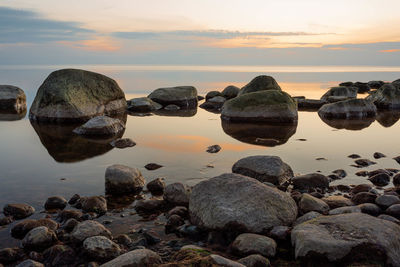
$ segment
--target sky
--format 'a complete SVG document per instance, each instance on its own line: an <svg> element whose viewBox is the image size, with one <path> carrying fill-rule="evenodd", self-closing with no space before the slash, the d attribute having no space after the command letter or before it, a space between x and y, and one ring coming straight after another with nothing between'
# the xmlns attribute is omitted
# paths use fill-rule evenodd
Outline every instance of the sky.
<svg viewBox="0 0 400 267"><path fill-rule="evenodd" d="M74 0L66 1L40 0L0 0L0 65L39 64L106 64L187 65L341 65L398 66L400 61L400 18L397 13L400 8L400 1L396 0L249 0L245 1L233 0L149 0L145 1L129 0L108 1L104 0Z"/></svg>

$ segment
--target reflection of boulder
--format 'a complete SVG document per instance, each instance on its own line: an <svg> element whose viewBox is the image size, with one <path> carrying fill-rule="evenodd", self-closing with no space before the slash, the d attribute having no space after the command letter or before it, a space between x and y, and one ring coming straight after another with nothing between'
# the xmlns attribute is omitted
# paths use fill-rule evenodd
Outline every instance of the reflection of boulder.
<svg viewBox="0 0 400 267"><path fill-rule="evenodd" d="M51 124L39 123L31 121L32 125L39 137L42 143L52 157L58 162L72 163L77 162L97 156L104 154L114 148L110 143L110 142L123 136L124 131L121 132L116 136L109 138L96 138L90 139L76 135L72 131L79 125L73 124ZM126 114L123 121L126 122Z"/></svg>
<svg viewBox="0 0 400 267"><path fill-rule="evenodd" d="M390 127L394 125L400 118L400 111L378 111L377 117L376 119L382 126L386 127Z"/></svg>
<svg viewBox="0 0 400 267"><path fill-rule="evenodd" d="M180 117L193 117L197 112L197 108L195 109L190 109L172 110L167 110L163 109L151 112L154 114L160 116Z"/></svg>
<svg viewBox="0 0 400 267"><path fill-rule="evenodd" d="M20 120L26 117L27 109L22 109L24 110L15 111L17 110L10 111L0 110L0 121L15 121Z"/></svg>
<svg viewBox="0 0 400 267"><path fill-rule="evenodd" d="M321 120L328 125L332 127L337 129L356 130L361 130L368 127L375 121L375 117L366 118L360 119L331 119L325 118L320 116Z"/></svg>
<svg viewBox="0 0 400 267"><path fill-rule="evenodd" d="M288 141L290 137L296 133L297 123L293 124L276 124L254 123L232 123L221 119L222 127L225 133L234 138L242 142L252 144L271 147L284 144Z"/></svg>

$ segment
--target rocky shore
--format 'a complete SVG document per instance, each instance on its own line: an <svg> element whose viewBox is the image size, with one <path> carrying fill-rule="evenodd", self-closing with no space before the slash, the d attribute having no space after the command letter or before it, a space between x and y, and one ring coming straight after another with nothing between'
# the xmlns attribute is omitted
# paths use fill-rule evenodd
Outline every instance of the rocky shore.
<svg viewBox="0 0 400 267"><path fill-rule="evenodd" d="M39 209L24 203L10 203L4 206L0 215L0 226L9 229L11 238L18 240L18 246L0 249L0 266L255 266L400 266L400 180L399 157L393 158L393 168L366 170L362 169L374 165L387 155L377 152L369 157L363 158L356 154L349 155L348 160L355 168L353 174L365 178L365 183L353 185L337 182L349 176L342 168L328 173L296 173L296 166L291 166L278 156L262 155L249 156L232 163L232 171L200 182L192 187L182 183L167 184L163 177L147 181L138 168L115 163L104 170L104 196L50 196ZM195 87L181 86L157 89L146 97L126 101L124 93L115 81L101 74L70 69L52 72L39 89L30 111L30 120L43 141L61 148L62 142L53 144L60 134L85 146L89 142L97 142L105 152L113 147L125 148L135 146L131 139L121 139L125 129L127 111L137 115L160 112L165 115L192 112L200 100ZM327 122L356 123L378 118L380 111L390 112L400 107L400 81L389 83L379 81L343 83L330 89L319 99L309 99L287 95L272 77L263 75L255 78L242 88L228 86L222 91L209 91L200 107L220 114L223 130L231 136L243 136L243 132L250 132L243 142L272 146L285 143L296 130L299 109L318 111L320 118ZM0 104L7 110L23 110L25 98L22 89L0 85ZM224 146L215 145L204 149L211 153L218 153ZM55 131L49 140L41 131L43 126ZM152 170L164 167L156 163L149 163L145 169ZM84 151L68 151L77 154ZM361 93L368 97L359 98Z"/></svg>

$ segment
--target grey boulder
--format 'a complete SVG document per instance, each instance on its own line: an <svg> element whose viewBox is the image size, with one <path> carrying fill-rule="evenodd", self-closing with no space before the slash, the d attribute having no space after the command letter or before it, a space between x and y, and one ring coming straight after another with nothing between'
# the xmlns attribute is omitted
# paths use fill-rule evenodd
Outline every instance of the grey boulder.
<svg viewBox="0 0 400 267"><path fill-rule="evenodd" d="M221 95L227 99L235 98L239 93L240 89L237 87L232 85L228 85L221 93Z"/></svg>
<svg viewBox="0 0 400 267"><path fill-rule="evenodd" d="M381 87L366 98L367 99L371 101L376 105L378 109L399 109L400 107L400 84L396 84L392 83L393 84L386 84Z"/></svg>
<svg viewBox="0 0 400 267"><path fill-rule="evenodd" d="M111 238L111 232L98 222L96 221L88 220L86 221L80 222L79 224L75 226L71 233L71 235L72 239L76 242L82 242L87 238L94 236L104 236L108 238Z"/></svg>
<svg viewBox="0 0 400 267"><path fill-rule="evenodd" d="M22 245L25 249L37 251L41 251L51 246L57 241L57 237L55 233L51 230L44 226L40 226L33 229L27 233L27 234L22 241Z"/></svg>
<svg viewBox="0 0 400 267"><path fill-rule="evenodd" d="M120 247L115 243L106 237L102 236L94 236L88 238L84 240L83 245L83 252L88 256L93 259L102 261L109 260L115 258L120 255L121 251Z"/></svg>
<svg viewBox="0 0 400 267"><path fill-rule="evenodd" d="M153 101L162 105L162 106L175 105L179 107L188 109L196 107L198 102L197 97L197 91L195 87L191 86L180 86L176 87L162 88L157 89L147 96Z"/></svg>
<svg viewBox="0 0 400 267"><path fill-rule="evenodd" d="M90 136L113 136L118 134L125 130L125 124L118 119L112 118L105 116L98 116L91 119L81 126L74 129L73 132L79 135Z"/></svg>

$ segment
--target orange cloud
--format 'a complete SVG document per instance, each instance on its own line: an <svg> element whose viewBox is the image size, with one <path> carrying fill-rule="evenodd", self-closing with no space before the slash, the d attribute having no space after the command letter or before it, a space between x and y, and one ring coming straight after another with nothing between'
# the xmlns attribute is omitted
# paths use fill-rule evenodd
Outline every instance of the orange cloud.
<svg viewBox="0 0 400 267"><path fill-rule="evenodd" d="M325 49L332 50L349 50L349 48L341 47L329 47Z"/></svg>
<svg viewBox="0 0 400 267"><path fill-rule="evenodd" d="M75 41L62 41L58 42L58 43L69 46L75 48L92 51L115 51L121 49L115 41L108 37L97 37L97 38L89 40Z"/></svg>
<svg viewBox="0 0 400 267"><path fill-rule="evenodd" d="M387 50L381 50L378 52L387 53L400 52L400 49L391 49Z"/></svg>

